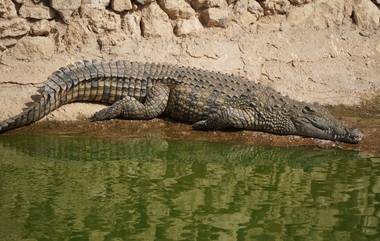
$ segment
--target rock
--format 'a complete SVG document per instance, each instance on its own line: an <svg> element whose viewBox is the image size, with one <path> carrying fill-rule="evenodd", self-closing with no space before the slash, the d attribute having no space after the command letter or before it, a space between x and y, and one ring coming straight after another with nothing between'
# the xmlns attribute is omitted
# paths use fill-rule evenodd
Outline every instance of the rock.
<svg viewBox="0 0 380 241"><path fill-rule="evenodd" d="M264 16L264 9L262 7L257 1L253 0L249 0L247 6L247 10L252 14L256 16L256 18L258 18L262 16Z"/></svg>
<svg viewBox="0 0 380 241"><path fill-rule="evenodd" d="M31 34L34 36L48 36L50 32L51 28L48 20L40 20L32 25L31 30Z"/></svg>
<svg viewBox="0 0 380 241"><path fill-rule="evenodd" d="M4 51L7 47L14 46L17 42L17 40L13 38L2 38L4 39L0 39L0 51Z"/></svg>
<svg viewBox="0 0 380 241"><path fill-rule="evenodd" d="M141 5L146 5L155 1L156 0L134 0L135 2Z"/></svg>
<svg viewBox="0 0 380 241"><path fill-rule="evenodd" d="M14 18L12 19L0 19L0 39L8 37L19 37L24 35L28 33L30 29L30 28L26 20L21 18Z"/></svg>
<svg viewBox="0 0 380 241"><path fill-rule="evenodd" d="M264 11L260 4L254 0L241 0L236 2L232 9L233 13L234 19L235 20L239 22L244 26L248 26L252 23L257 21L258 18L264 15Z"/></svg>
<svg viewBox="0 0 380 241"><path fill-rule="evenodd" d="M374 30L379 28L380 26L380 11L378 7L372 2L369 0L363 0L359 1L354 1L353 4L353 19L356 24L361 28L365 30Z"/></svg>
<svg viewBox="0 0 380 241"><path fill-rule="evenodd" d="M122 27L125 32L129 35L134 37L141 36L140 21L141 23L141 16L136 13L138 12L135 12L131 13L127 13L123 18L123 25Z"/></svg>
<svg viewBox="0 0 380 241"><path fill-rule="evenodd" d="M202 11L201 14L200 18L204 26L211 27L218 27L227 28L228 22L228 12L226 8L209 8L207 9Z"/></svg>
<svg viewBox="0 0 380 241"><path fill-rule="evenodd" d="M63 21L67 23L71 16L74 11L78 9L81 5L81 0L51 0L51 7L57 11L60 15L62 17Z"/></svg>
<svg viewBox="0 0 380 241"><path fill-rule="evenodd" d="M10 18L17 17L17 12L14 3L10 0L0 0L0 18Z"/></svg>
<svg viewBox="0 0 380 241"><path fill-rule="evenodd" d="M96 46L96 40L94 34L90 31L88 26L83 19L74 19L69 22L69 23L66 30L64 35L63 36L63 41L64 45L68 51L81 49L85 47L92 47L88 45L91 45Z"/></svg>
<svg viewBox="0 0 380 241"><path fill-rule="evenodd" d="M98 42L100 49L102 52L106 52L108 53L110 52L112 47L119 45L124 41L126 40L126 36L124 33L120 32L115 32L117 33L109 34L103 34L99 37L97 42Z"/></svg>
<svg viewBox="0 0 380 241"><path fill-rule="evenodd" d="M173 29L168 16L158 5L157 3L152 3L142 10L142 18L141 22L142 32L144 37L156 37L171 36L173 33Z"/></svg>
<svg viewBox="0 0 380 241"><path fill-rule="evenodd" d="M308 5L301 8L295 8L291 10L288 14L287 19L287 23L292 26L303 26L309 20L313 21L312 20L314 11L314 6Z"/></svg>
<svg viewBox="0 0 380 241"><path fill-rule="evenodd" d="M175 19L182 18L187 19L196 14L193 8L184 0L159 0L159 3L161 7L168 15L171 19Z"/></svg>
<svg viewBox="0 0 380 241"><path fill-rule="evenodd" d="M132 5L131 0L112 0L111 6L113 10L117 12L121 12L125 11L132 10L133 6Z"/></svg>
<svg viewBox="0 0 380 241"><path fill-rule="evenodd" d="M313 0L289 0L290 3L294 5L299 5L297 6L301 5L306 4L311 2Z"/></svg>
<svg viewBox="0 0 380 241"><path fill-rule="evenodd" d="M3 45L1 41L0 40L0 51L2 52L8 48L4 45Z"/></svg>
<svg viewBox="0 0 380 241"><path fill-rule="evenodd" d="M327 0L320 0L313 3L304 6L299 8L295 8L291 10L288 14L287 19L287 23L293 26L308 27L312 27L316 29L324 29L329 27L338 26L342 25L345 17L345 12L347 7L345 0L333 0L335 1Z"/></svg>
<svg viewBox="0 0 380 241"><path fill-rule="evenodd" d="M188 0L188 1L194 9L206 8L208 4L208 0Z"/></svg>
<svg viewBox="0 0 380 241"><path fill-rule="evenodd" d="M184 36L193 34L199 32L203 30L203 27L198 18L194 16L190 17L192 18L186 19L182 19L178 21L174 30L175 34L178 36Z"/></svg>
<svg viewBox="0 0 380 241"><path fill-rule="evenodd" d="M110 0L82 0L82 5L86 7L100 9L104 9L110 4Z"/></svg>
<svg viewBox="0 0 380 241"><path fill-rule="evenodd" d="M83 9L82 10L82 17L87 18L90 26L93 32L98 33L102 33L117 30L121 28L121 20L120 15L117 14L112 12L105 9L85 8Z"/></svg>
<svg viewBox="0 0 380 241"><path fill-rule="evenodd" d="M25 37L20 40L19 40L15 46L12 50L12 53L17 59L24 60L46 59L47 60L51 59L52 56L55 50L55 46L53 41L50 38L46 37Z"/></svg>
<svg viewBox="0 0 380 241"><path fill-rule="evenodd" d="M263 0L265 1L260 1L264 10L265 14L265 15L282 14L286 14L288 11L290 4L288 1L289 0Z"/></svg>
<svg viewBox="0 0 380 241"><path fill-rule="evenodd" d="M42 19L50 19L54 18L55 14L53 10L49 7L46 6L41 3L37 4L34 3L30 0L24 2L19 11L20 16L25 17L23 18Z"/></svg>
<svg viewBox="0 0 380 241"><path fill-rule="evenodd" d="M216 7L223 7L228 3L224 0L187 0L191 5L193 8L198 10L199 9L209 8Z"/></svg>

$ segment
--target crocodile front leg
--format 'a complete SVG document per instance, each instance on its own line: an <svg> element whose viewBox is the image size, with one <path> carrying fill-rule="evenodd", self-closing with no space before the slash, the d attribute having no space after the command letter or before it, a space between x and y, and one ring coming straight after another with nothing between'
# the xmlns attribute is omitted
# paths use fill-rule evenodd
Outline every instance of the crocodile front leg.
<svg viewBox="0 0 380 241"><path fill-rule="evenodd" d="M245 109L234 107L223 107L217 111L209 116L206 120L202 120L197 122L192 125L193 129L198 130L219 130L232 128L233 129L253 129L255 124L254 120L255 120L254 112L249 109Z"/></svg>
<svg viewBox="0 0 380 241"><path fill-rule="evenodd" d="M147 95L144 103L139 102L138 100L133 97L127 96L121 100L117 101L112 105L95 113L91 120L94 121L99 121L111 119L115 118L132 119L152 119L161 115L164 111L166 107L169 96L169 87L162 85L155 85L150 90Z"/></svg>

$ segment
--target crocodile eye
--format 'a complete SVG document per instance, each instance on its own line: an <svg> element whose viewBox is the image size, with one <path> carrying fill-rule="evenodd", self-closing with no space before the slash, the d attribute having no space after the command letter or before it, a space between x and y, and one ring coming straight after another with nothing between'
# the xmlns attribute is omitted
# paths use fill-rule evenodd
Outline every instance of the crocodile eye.
<svg viewBox="0 0 380 241"><path fill-rule="evenodd" d="M306 114L310 113L314 113L315 111L316 110L312 109L313 108L309 106L305 106L302 111L302 112Z"/></svg>

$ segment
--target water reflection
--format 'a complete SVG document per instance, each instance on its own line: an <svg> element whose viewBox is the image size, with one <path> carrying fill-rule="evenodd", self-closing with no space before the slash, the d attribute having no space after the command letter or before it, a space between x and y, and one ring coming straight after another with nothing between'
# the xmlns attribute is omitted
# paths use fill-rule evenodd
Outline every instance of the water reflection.
<svg viewBox="0 0 380 241"><path fill-rule="evenodd" d="M0 240L207 240L378 240L380 228L380 158L362 158L355 152L331 150L326 151L296 148L288 149L228 144L224 143L188 142L161 139L157 137L123 140L62 136L9 136L0 138Z"/></svg>

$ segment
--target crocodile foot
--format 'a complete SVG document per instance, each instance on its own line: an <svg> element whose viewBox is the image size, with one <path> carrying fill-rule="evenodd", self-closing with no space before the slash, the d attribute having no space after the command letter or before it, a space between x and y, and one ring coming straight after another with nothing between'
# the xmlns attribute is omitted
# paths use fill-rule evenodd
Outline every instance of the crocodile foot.
<svg viewBox="0 0 380 241"><path fill-rule="evenodd" d="M192 127L193 130L209 130L209 126L207 122L207 120L201 120L203 121L199 121L193 124Z"/></svg>
<svg viewBox="0 0 380 241"><path fill-rule="evenodd" d="M92 122L98 121L102 121L111 119L109 113L108 108L104 108L106 109L103 109L97 112L91 117L88 119Z"/></svg>

